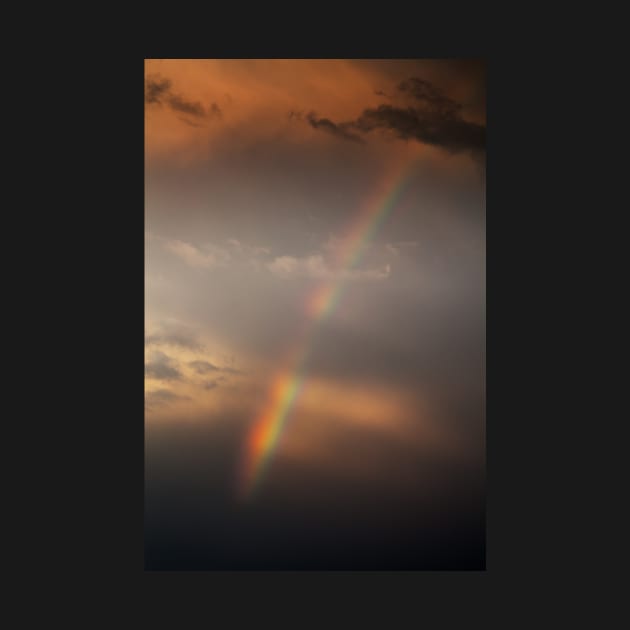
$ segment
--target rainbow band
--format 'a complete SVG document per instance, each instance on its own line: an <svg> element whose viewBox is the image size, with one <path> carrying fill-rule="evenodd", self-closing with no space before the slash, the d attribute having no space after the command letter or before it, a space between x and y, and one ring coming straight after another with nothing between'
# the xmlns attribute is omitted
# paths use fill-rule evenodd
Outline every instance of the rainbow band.
<svg viewBox="0 0 630 630"><path fill-rule="evenodd" d="M390 170L360 212L342 242L337 262L337 270L332 279L322 282L309 297L307 305L310 316L293 347L293 351L287 359L284 368L276 376L269 391L267 404L247 435L244 458L239 481L239 493L242 499L251 496L258 485L277 446L291 411L304 385L306 363L312 347L313 336L318 324L324 321L338 305L345 283L346 273L358 264L378 230L399 201L412 172L411 164L404 162Z"/></svg>

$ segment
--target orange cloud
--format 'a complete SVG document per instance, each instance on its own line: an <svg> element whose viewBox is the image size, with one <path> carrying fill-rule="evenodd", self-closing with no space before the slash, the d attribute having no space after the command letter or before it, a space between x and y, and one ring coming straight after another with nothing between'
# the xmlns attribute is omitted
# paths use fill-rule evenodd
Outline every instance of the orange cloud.
<svg viewBox="0 0 630 630"><path fill-rule="evenodd" d="M397 448L417 449L418 453L429 450L453 454L457 447L451 436L442 429L429 404L421 401L417 395L411 398L409 392L377 385L366 386L314 378L308 380L301 396L294 409L279 446L278 456L296 459L324 469L339 469L347 474L361 476L383 474L382 466L387 462L377 461L383 452L387 460ZM378 459L360 449L366 435L379 444L391 443L393 450L379 448ZM354 435L356 439L355 447L348 448L353 440Z"/></svg>
<svg viewBox="0 0 630 630"><path fill-rule="evenodd" d="M384 102L383 94L396 94L397 83L417 73L447 90L451 97L463 103L473 103L480 88L474 75L469 78L450 69L455 62L426 61L404 62L398 61L274 59L233 60L223 59L189 60L145 60L145 77L170 82L172 94L192 108L192 115L186 115L186 106L176 109L153 102L145 104L145 146L147 159L166 157L186 161L194 161L219 149L227 151L254 145L262 141L279 140L290 143L317 143L344 142L324 132L331 127L325 123L316 130L307 121L309 112L315 112L319 120L343 122L354 120L367 108L374 108ZM483 109L471 107L466 112L469 119L483 123ZM221 116L198 117L193 114L197 106L210 113L214 107L220 110ZM403 150L404 143L386 143L389 151ZM434 151L415 142L414 150L419 154Z"/></svg>

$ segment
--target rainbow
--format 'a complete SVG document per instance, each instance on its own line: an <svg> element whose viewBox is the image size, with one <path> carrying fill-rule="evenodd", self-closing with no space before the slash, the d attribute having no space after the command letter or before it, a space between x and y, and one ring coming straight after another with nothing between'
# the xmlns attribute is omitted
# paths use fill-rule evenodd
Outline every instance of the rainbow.
<svg viewBox="0 0 630 630"><path fill-rule="evenodd" d="M305 369L316 329L336 308L341 297L348 271L357 265L379 229L399 201L413 171L411 162L404 160L389 170L358 213L341 242L335 262L335 272L330 279L324 280L308 297L306 306L308 316L288 355L282 363L283 367L274 378L268 392L266 404L247 435L243 460L239 473L238 494L243 499L251 496L258 485L277 446L291 411L303 388L306 376Z"/></svg>

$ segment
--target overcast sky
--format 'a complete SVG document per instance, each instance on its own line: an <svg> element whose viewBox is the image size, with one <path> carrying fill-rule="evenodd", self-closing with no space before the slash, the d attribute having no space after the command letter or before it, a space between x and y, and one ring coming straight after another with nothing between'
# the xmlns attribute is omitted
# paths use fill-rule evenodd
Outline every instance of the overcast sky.
<svg viewBox="0 0 630 630"><path fill-rule="evenodd" d="M145 67L145 313L146 557L149 568L481 568L485 567L485 65L479 61L313 60L146 60ZM300 354L301 384L253 491L244 501L238 490L249 438L268 407L279 379L293 378L291 358ZM334 287L337 297L324 316L313 306L321 292ZM398 197L385 212L384 198L395 189ZM383 219L370 232L370 216Z"/></svg>

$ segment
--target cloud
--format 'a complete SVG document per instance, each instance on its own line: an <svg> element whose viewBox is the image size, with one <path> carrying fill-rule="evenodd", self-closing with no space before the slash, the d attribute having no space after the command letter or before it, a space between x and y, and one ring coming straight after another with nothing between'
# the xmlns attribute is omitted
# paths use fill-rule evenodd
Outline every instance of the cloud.
<svg viewBox="0 0 630 630"><path fill-rule="evenodd" d="M401 82L398 86L398 90L403 94L423 103L429 110L438 112L444 115L455 115L462 109L462 105L445 96L444 94L429 82L415 77L409 79Z"/></svg>
<svg viewBox="0 0 630 630"><path fill-rule="evenodd" d="M191 163L221 160L221 156L247 154L247 160L260 160L267 146L288 145L288 150L313 155L326 151L327 142L313 143L314 128L307 120L307 113L315 111L314 122L326 119L347 134L369 141L370 137L353 127L343 127L343 122L356 120L365 108L409 98L416 106L421 103L397 89L398 83L410 77L421 77L443 88L447 95L463 105L474 121L485 123L485 77L483 71L460 68L461 60L243 60L200 60L148 60L145 64L146 77L159 86L166 76L172 84L170 90L191 102L200 101L209 115L213 110L211 103L216 104L228 124L221 124L217 114L202 118L173 111L164 98L162 104L147 105L146 146L150 164L184 159ZM367 160L374 156L371 145L363 151L356 150L357 140L344 141L343 134L337 136L339 146L345 144L353 160ZM179 120L178 115L205 126L203 133ZM334 133L334 126L327 129L320 126L315 131ZM393 141L387 150L404 149ZM230 93L234 99L231 104L225 93Z"/></svg>
<svg viewBox="0 0 630 630"><path fill-rule="evenodd" d="M305 275L311 277L325 277L328 272L321 255L312 255L307 257L301 258L290 256L283 256L277 257L267 265L269 270L273 273L279 275Z"/></svg>
<svg viewBox="0 0 630 630"><path fill-rule="evenodd" d="M210 390L214 389L219 386L218 379L214 379L216 380L206 382L203 386L205 390Z"/></svg>
<svg viewBox="0 0 630 630"><path fill-rule="evenodd" d="M307 116L308 123L315 129L319 129L337 137L342 139L360 143L364 141L357 135L348 130L352 127L352 123L342 123L336 124L326 118L317 118L315 112L310 112Z"/></svg>
<svg viewBox="0 0 630 630"><path fill-rule="evenodd" d="M159 75L152 75L146 78L145 87L145 103L150 104L166 105L174 111L188 115L199 119L210 118L222 118L222 112L219 106L213 101L207 110L200 102L186 100L183 96L172 91L172 83L168 78L163 78ZM188 124L195 126L195 124L184 119L179 119Z"/></svg>
<svg viewBox="0 0 630 630"><path fill-rule="evenodd" d="M169 323L162 323L158 328L156 332L145 337L145 346L158 346L162 345L171 346L192 350L199 350L203 349L193 332L186 327L181 325Z"/></svg>
<svg viewBox="0 0 630 630"><path fill-rule="evenodd" d="M274 274L281 277L296 276L317 279L330 279L334 278L355 279L384 279L390 275L391 269L390 264L378 269L354 270L343 269L336 270L329 267L322 255L318 254L303 257L283 256L277 257L266 266Z"/></svg>
<svg viewBox="0 0 630 630"><path fill-rule="evenodd" d="M220 248L212 247L210 252L204 252L189 243L178 240L168 240L165 244L166 249L180 258L189 266L195 268L204 268L206 269L224 265L231 259L230 254L225 250Z"/></svg>
<svg viewBox="0 0 630 630"><path fill-rule="evenodd" d="M398 138L406 140L412 139L453 152L469 150L473 152L483 152L485 148L486 127L478 124L466 121L457 115L434 110L424 111L413 107L401 108L386 104L379 106L375 109L366 109L354 124L356 128L366 133L380 128L394 132Z"/></svg>
<svg viewBox="0 0 630 630"><path fill-rule="evenodd" d="M165 364L153 363L145 365L145 372L148 377L157 380L178 380L181 378L181 374L177 369Z"/></svg>
<svg viewBox="0 0 630 630"><path fill-rule="evenodd" d="M207 361L197 360L187 363L197 374L204 375L213 372L221 372L231 374L242 374L242 371L231 367L219 367ZM220 377L214 380L223 380L224 377Z"/></svg>
<svg viewBox="0 0 630 630"><path fill-rule="evenodd" d="M172 84L172 82L168 79L163 79L158 76L147 78L145 88L145 102L150 104L154 103L161 104L164 98L169 94Z"/></svg>
<svg viewBox="0 0 630 630"><path fill-rule="evenodd" d="M192 368L199 374L205 374L209 372L218 371L221 369L215 365L211 363L206 361L197 360L189 363L188 365Z"/></svg>
<svg viewBox="0 0 630 630"><path fill-rule="evenodd" d="M181 379L181 372L176 368L172 359L164 353L157 351L153 351L150 360L145 366L145 373L147 377L157 380L177 380Z"/></svg>
<svg viewBox="0 0 630 630"><path fill-rule="evenodd" d="M181 97L177 95L172 95L169 99L168 103L173 110L198 117L202 117L206 116L206 109L198 102L192 102L186 101Z"/></svg>
<svg viewBox="0 0 630 630"><path fill-rule="evenodd" d="M382 104L375 108L366 108L356 120L336 124L327 118L317 119L312 112L307 118L313 128L322 130L344 139L363 142L354 130L366 134L379 129L393 132L397 138L405 140L415 140L422 143L439 147L450 152L470 151L477 154L485 151L486 129L484 125L465 120L461 114L463 106L445 95L431 83L415 76L399 83L398 88L399 94L412 103L406 106ZM385 96L383 92L376 93Z"/></svg>
<svg viewBox="0 0 630 630"><path fill-rule="evenodd" d="M251 246L244 243L236 239L231 238L227 240L227 242L235 252L241 255L254 257L259 256L262 254L270 254L270 249L266 247L256 246Z"/></svg>
<svg viewBox="0 0 630 630"><path fill-rule="evenodd" d="M238 262L259 267L260 263L260 257L269 255L272 251L267 247L250 245L233 238L226 239L227 246L220 246L210 243L204 245L203 249L181 240L171 240L154 236L153 238L162 240L165 248L185 262L189 266L195 268L209 269L217 267L224 267L229 264Z"/></svg>

